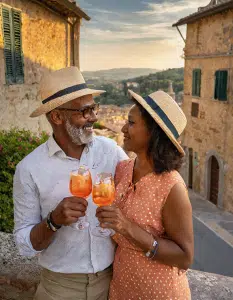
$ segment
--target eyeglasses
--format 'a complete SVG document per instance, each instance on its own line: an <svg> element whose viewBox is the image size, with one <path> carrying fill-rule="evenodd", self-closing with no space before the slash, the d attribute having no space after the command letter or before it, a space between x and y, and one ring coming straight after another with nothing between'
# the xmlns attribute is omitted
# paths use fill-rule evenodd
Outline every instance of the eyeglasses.
<svg viewBox="0 0 233 300"><path fill-rule="evenodd" d="M55 109L62 110L72 111L76 112L81 113L84 118L87 119L90 117L93 112L97 115L99 110L99 103L95 103L94 105L81 108L81 109L62 108L57 108Z"/></svg>

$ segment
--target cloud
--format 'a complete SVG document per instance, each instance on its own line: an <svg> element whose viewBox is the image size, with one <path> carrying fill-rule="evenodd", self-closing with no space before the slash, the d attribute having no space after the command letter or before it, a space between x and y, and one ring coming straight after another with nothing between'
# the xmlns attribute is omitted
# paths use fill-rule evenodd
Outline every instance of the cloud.
<svg viewBox="0 0 233 300"><path fill-rule="evenodd" d="M145 23L139 26L135 24L121 24L116 31L108 29L92 28L86 28L84 31L82 30L81 36L85 37L85 40L88 41L98 40L99 42L104 41L104 42L109 41L115 42L124 41L132 41L136 39L139 40L151 39L152 40L159 40L174 39L174 29L172 29L171 24L166 22L167 23L162 23L149 25Z"/></svg>
<svg viewBox="0 0 233 300"><path fill-rule="evenodd" d="M171 67L179 67L183 66L183 60L181 57L182 50L175 41L149 41L145 43L130 44L132 43L121 45L120 43L116 44L109 44L103 43L95 45L92 48L84 44L81 44L81 50L80 54L81 60L81 66L82 70L93 70L115 68L129 67L136 68L152 68L165 69Z"/></svg>
<svg viewBox="0 0 233 300"><path fill-rule="evenodd" d="M174 2L172 1L166 0L159 3L145 2L141 2L146 10L138 10L131 13L107 10L97 8L92 5L91 10L96 12L94 19L94 23L85 23L84 37L86 42L98 42L102 43L103 41L116 43L120 41L125 42L140 40L144 41L149 39L154 40L158 40L175 39L175 35L171 25L180 18L196 10L202 1L198 0L182 0Z"/></svg>
<svg viewBox="0 0 233 300"><path fill-rule="evenodd" d="M119 16L120 14L118 12L107 10L96 8L89 8L88 11L99 15L99 16L102 15L106 15L104 16L108 15L112 15Z"/></svg>
<svg viewBox="0 0 233 300"><path fill-rule="evenodd" d="M83 22L81 30L81 65L84 70L92 70L117 67L142 67L161 68L182 66L183 62L181 58L184 43L180 36L172 26L173 23L190 14L197 11L198 7L207 5L210 0L151 0L147 1L131 0L82 0L81 6L92 18L90 22ZM185 37L186 25L180 28Z"/></svg>
<svg viewBox="0 0 233 300"><path fill-rule="evenodd" d="M172 4L168 1L164 1L163 3L146 3L147 7L147 10L137 11L133 12L136 14L143 16L147 16L165 14L169 14L180 13L184 11L191 10L196 10L197 12L197 9L200 4L200 0L192 0L194 1L186 0L180 0L182 1L177 1Z"/></svg>

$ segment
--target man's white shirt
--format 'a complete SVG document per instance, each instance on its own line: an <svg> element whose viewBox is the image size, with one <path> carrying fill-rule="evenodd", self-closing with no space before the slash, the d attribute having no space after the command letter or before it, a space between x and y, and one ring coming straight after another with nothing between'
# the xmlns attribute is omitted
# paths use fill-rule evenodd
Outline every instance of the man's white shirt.
<svg viewBox="0 0 233 300"><path fill-rule="evenodd" d="M17 166L14 178L14 189L13 187L15 225L14 232L17 246L22 256L33 256L37 254L39 258L39 264L43 267L55 272L68 273L95 273L104 270L113 262L115 246L110 237L106 238L97 237L92 235L91 231L99 223L95 215L97 206L92 202L92 195L88 199L87 219L90 224L89 228L82 231L76 229L71 226L64 226L55 233L53 240L47 249L40 252L33 249L30 239L30 232L33 227L47 217L48 213L55 208L63 198L71 196L69 189L70 172L76 169L81 165L86 165L89 167L93 181L97 173L104 172L111 173L114 177L116 166L119 162L128 158L124 151L112 140L104 137L96 136L84 149L80 160L69 157L65 154L55 141L51 136L48 141L37 148L20 162Z"/></svg>

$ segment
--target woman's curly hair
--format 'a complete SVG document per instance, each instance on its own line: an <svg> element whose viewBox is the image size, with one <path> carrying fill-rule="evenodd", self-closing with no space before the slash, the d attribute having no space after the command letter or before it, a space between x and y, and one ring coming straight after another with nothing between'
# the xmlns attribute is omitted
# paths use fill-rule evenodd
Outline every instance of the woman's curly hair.
<svg viewBox="0 0 233 300"><path fill-rule="evenodd" d="M161 174L165 172L169 172L175 170L179 170L182 165L183 161L183 156L173 144L164 132L154 120L151 116L138 102L134 101L139 109L147 127L151 135L149 142L148 147L147 153L149 158L152 158L154 166L154 170L156 174Z"/></svg>

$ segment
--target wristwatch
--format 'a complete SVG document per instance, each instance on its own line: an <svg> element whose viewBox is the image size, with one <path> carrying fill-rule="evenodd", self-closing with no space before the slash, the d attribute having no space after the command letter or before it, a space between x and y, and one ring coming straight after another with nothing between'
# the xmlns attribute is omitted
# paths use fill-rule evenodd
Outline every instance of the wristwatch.
<svg viewBox="0 0 233 300"><path fill-rule="evenodd" d="M147 253L146 251L146 255L145 253L146 257L151 258L153 258L156 254L158 247L158 243L155 239L153 242L152 248L153 246L153 250L149 250Z"/></svg>
<svg viewBox="0 0 233 300"><path fill-rule="evenodd" d="M58 225L53 222L51 217L52 211L50 212L49 213L46 220L47 224L47 227L54 232L55 232L63 226L59 225Z"/></svg>

